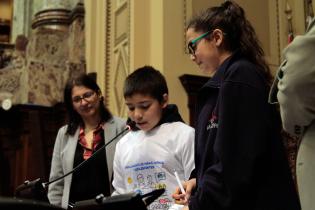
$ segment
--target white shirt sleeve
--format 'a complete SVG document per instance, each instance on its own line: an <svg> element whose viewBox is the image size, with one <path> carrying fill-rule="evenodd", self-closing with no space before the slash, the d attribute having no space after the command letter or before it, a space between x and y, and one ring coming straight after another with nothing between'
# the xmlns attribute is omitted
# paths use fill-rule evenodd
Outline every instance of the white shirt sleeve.
<svg viewBox="0 0 315 210"><path fill-rule="evenodd" d="M195 166L194 157L194 145L195 131L193 128L189 127L187 128L185 133L184 131L181 136L182 142L184 142L182 150L182 164L184 167L184 175L185 180L188 180L192 171L193 170Z"/></svg>

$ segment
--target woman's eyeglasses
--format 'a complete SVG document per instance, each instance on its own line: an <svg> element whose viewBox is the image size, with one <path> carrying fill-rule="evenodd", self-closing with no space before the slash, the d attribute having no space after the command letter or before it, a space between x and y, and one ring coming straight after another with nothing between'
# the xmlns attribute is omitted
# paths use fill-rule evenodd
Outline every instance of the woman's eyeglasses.
<svg viewBox="0 0 315 210"><path fill-rule="evenodd" d="M89 91L85 93L81 96L76 96L72 98L73 103L77 103L78 104L82 101L80 100L84 100L89 102L91 101L93 96L94 96L95 92L93 91Z"/></svg>
<svg viewBox="0 0 315 210"><path fill-rule="evenodd" d="M197 47L198 43L210 33L213 31L209 31L205 33L194 39L189 42L187 48L188 46L188 50L189 54L194 55L195 55L195 51Z"/></svg>

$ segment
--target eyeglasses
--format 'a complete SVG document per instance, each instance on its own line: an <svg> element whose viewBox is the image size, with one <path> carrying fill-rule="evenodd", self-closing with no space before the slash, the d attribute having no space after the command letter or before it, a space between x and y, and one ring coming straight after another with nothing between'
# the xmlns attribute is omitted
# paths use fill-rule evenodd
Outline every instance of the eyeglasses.
<svg viewBox="0 0 315 210"><path fill-rule="evenodd" d="M207 36L208 34L212 32L213 31L209 31L205 33L194 39L189 42L187 47L188 47L189 54L194 55L195 55L195 51L200 40L201 40Z"/></svg>
<svg viewBox="0 0 315 210"><path fill-rule="evenodd" d="M81 101L81 100L85 99L84 100L89 102L91 101L93 96L95 93L94 91L89 91L85 93L81 96L76 96L72 98L73 103L75 103L79 104Z"/></svg>

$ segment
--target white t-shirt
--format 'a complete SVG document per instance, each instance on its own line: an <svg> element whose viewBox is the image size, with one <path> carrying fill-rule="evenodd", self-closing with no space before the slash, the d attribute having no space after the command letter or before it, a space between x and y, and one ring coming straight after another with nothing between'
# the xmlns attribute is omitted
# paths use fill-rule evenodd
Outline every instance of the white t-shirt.
<svg viewBox="0 0 315 210"><path fill-rule="evenodd" d="M141 130L127 133L117 144L114 160L114 176L113 185L115 189L114 195L132 192L137 192L141 194L145 194L156 189L165 188L165 193L147 207L151 210L164 209L168 209L174 202L171 196L175 189L178 185L173 171L176 170L181 180L188 180L191 172L194 168L194 139L195 133L193 128L181 122L174 122L172 123L165 123L147 132Z"/></svg>

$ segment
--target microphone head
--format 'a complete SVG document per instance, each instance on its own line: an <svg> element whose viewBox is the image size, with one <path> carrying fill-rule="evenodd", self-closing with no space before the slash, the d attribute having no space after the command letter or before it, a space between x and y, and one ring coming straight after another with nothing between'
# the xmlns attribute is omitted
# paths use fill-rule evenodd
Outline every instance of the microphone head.
<svg viewBox="0 0 315 210"><path fill-rule="evenodd" d="M130 131L135 131L140 129L138 127L137 129L136 123L129 118L128 119L126 124L126 128Z"/></svg>
<svg viewBox="0 0 315 210"><path fill-rule="evenodd" d="M45 186L42 182L40 178L37 179L32 181L26 181L22 184L17 187L15 191L15 197L19 198L32 199L40 201L49 202L47 195L47 189L46 191Z"/></svg>
<svg viewBox="0 0 315 210"><path fill-rule="evenodd" d="M133 210L147 210L145 204L142 200L140 194L136 193L126 193L128 194L123 194L111 196L109 197L105 197L102 195L97 196L95 199L85 200L76 202L74 206L73 210L104 210L102 209L111 210L120 210L124 209Z"/></svg>
<svg viewBox="0 0 315 210"><path fill-rule="evenodd" d="M152 191L149 193L142 195L141 196L141 197L143 200L146 206L150 205L152 202L162 195L165 191L165 189L163 188L159 189L157 189Z"/></svg>
<svg viewBox="0 0 315 210"><path fill-rule="evenodd" d="M5 111L9 110L12 106L12 102L11 99L8 98L3 100L1 105L2 107Z"/></svg>

